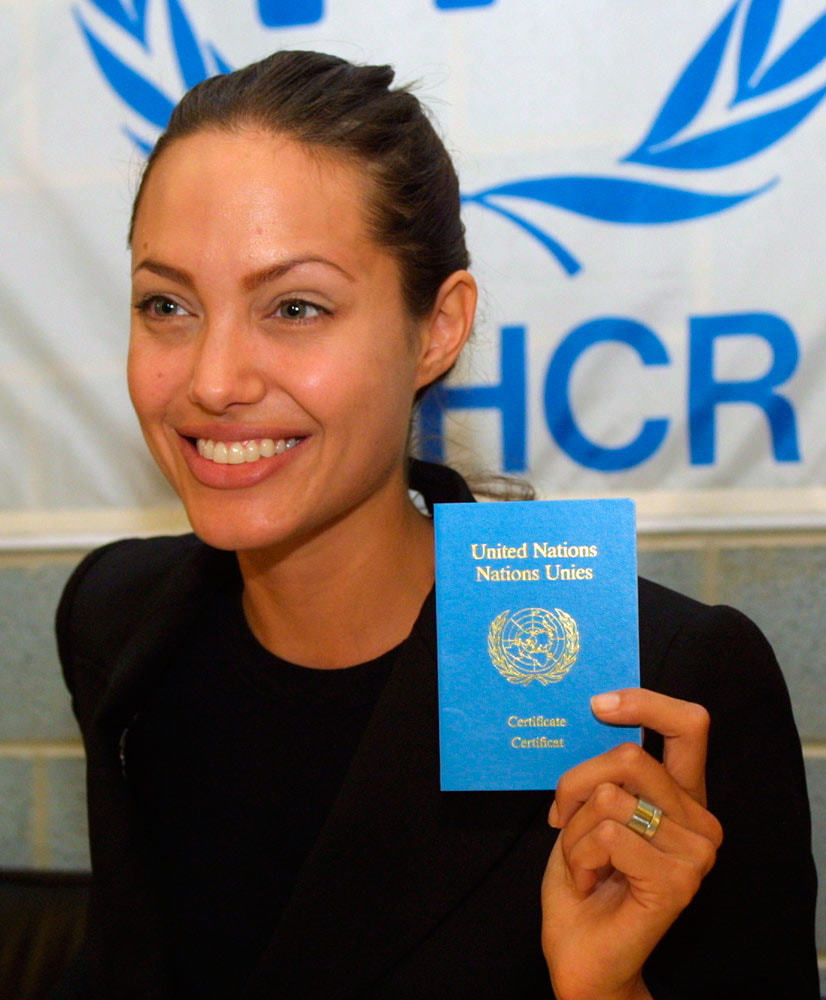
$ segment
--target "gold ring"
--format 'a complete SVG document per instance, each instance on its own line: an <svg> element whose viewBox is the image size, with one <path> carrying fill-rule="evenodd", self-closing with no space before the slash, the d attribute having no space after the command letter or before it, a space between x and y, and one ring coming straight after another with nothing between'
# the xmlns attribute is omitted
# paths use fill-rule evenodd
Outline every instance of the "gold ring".
<svg viewBox="0 0 826 1000"><path fill-rule="evenodd" d="M661 809L642 799L638 798L636 807L632 816L626 825L636 833L649 840L654 836L662 820L663 813Z"/></svg>

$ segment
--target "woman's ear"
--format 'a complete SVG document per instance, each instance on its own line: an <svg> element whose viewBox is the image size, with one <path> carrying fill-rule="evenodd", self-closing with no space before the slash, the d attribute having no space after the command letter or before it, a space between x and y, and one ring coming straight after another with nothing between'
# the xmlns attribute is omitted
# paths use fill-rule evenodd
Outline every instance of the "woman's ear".
<svg viewBox="0 0 826 1000"><path fill-rule="evenodd" d="M432 383L449 370L456 361L472 330L477 300L477 285L472 275L467 270L460 270L451 274L441 285L433 309L421 326L420 352L416 384L417 389Z"/></svg>

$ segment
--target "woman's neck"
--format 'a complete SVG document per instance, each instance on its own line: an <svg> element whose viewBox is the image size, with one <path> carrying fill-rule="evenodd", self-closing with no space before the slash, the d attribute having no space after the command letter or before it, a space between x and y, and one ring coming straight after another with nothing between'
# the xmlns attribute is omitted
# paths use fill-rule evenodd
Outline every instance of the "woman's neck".
<svg viewBox="0 0 826 1000"><path fill-rule="evenodd" d="M237 553L244 584L244 611L255 637L270 651L291 662L316 668L337 669L373 659L402 642L409 634L433 582L434 568L432 525L413 505L404 489L392 505L384 504L382 510L367 509L353 512L350 517L285 554L266 551L248 551Z"/></svg>

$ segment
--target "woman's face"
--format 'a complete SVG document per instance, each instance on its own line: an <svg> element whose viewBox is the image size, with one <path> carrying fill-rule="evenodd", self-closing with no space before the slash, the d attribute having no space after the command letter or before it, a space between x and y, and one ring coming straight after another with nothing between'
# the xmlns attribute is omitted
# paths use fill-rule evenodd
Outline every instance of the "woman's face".
<svg viewBox="0 0 826 1000"><path fill-rule="evenodd" d="M399 498L410 409L416 389L433 376L423 363L423 327L406 314L396 260L368 236L365 220L366 197L364 171L344 158L316 153L283 136L252 131L204 132L173 142L157 160L144 188L133 233L133 303L128 373L130 393L151 453L185 504L195 531L210 544L229 549L250 549L306 539L357 510L379 518Z"/></svg>

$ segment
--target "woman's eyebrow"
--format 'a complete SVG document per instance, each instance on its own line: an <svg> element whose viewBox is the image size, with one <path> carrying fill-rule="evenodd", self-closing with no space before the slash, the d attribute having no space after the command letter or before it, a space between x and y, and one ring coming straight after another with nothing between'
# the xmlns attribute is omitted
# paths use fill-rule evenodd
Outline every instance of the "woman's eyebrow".
<svg viewBox="0 0 826 1000"><path fill-rule="evenodd" d="M304 264L318 263L335 269L351 282L356 281L353 276L338 264L328 258L308 256L285 260L246 275L241 282L243 288L247 291L252 291L272 280L276 280L294 268ZM147 270L157 275L184 285L189 288L194 288L195 282L189 272L150 258L145 258L137 263L133 270L133 275L141 270Z"/></svg>
<svg viewBox="0 0 826 1000"><path fill-rule="evenodd" d="M272 280L276 280L284 275L294 268L305 264L316 263L331 267L335 269L351 282L355 281L354 277L338 264L328 258L311 256L289 259L251 273L242 279L242 285L246 291L252 291Z"/></svg>
<svg viewBox="0 0 826 1000"><path fill-rule="evenodd" d="M187 271L163 263L150 258L146 258L137 263L133 269L133 275L142 270L147 270L160 276L184 285L190 288L194 288L194 281L191 275Z"/></svg>

